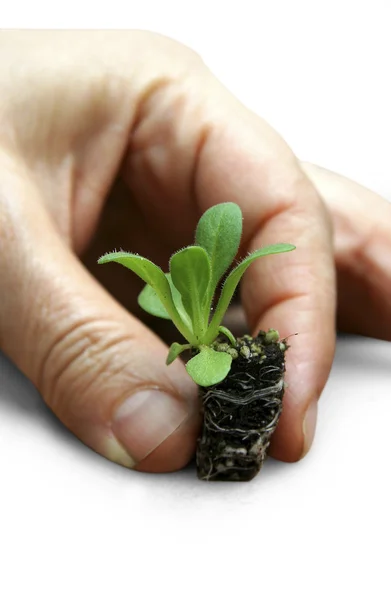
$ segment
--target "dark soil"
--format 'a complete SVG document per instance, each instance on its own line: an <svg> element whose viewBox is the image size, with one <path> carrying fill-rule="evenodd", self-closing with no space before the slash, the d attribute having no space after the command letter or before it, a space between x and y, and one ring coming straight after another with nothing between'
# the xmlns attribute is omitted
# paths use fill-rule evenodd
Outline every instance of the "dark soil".
<svg viewBox="0 0 391 600"><path fill-rule="evenodd" d="M265 461L271 437L275 430L282 410L282 401L284 390L285 353L288 346L285 340L279 340L277 332L268 332L260 331L256 338L246 336L237 339L237 347L238 357L233 359L230 372L223 382L207 388L201 388L201 396L203 404L203 428L198 443L196 459L198 476L201 480L250 481L259 471Z"/></svg>

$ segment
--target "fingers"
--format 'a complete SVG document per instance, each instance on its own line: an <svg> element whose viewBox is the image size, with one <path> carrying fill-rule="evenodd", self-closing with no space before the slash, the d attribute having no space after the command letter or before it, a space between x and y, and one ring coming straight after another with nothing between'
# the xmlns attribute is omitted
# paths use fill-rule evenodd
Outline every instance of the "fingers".
<svg viewBox="0 0 391 600"><path fill-rule="evenodd" d="M244 214L246 249L250 251L267 244L283 242L296 244L297 249L292 253L269 257L255 262L243 280L242 300L251 330L255 333L260 329L277 328L283 337L296 333L289 341L291 347L287 355L287 369L286 378L288 385L284 401L284 409L270 452L279 459L290 461L297 460L307 452L313 440L316 419L317 401L327 380L333 359L335 339L335 277L333 260L331 227L325 207L316 192L283 142L256 119L248 117L237 123L235 132L230 132L231 144L226 132L210 139L209 144L205 145L199 168L199 189L208 202L235 201L242 206Z"/></svg>
<svg viewBox="0 0 391 600"><path fill-rule="evenodd" d="M2 283L2 299L0 307L0 346L35 384L52 410L73 433L94 450L109 459L125 466L147 471L170 471L184 466L193 455L199 422L196 390L179 361L167 369L165 362L167 349L151 332L119 306L87 273L59 238L40 202L35 201L36 190L17 179L7 183L2 177L0 235L2 246L0 257L0 279Z"/></svg>
<svg viewBox="0 0 391 600"><path fill-rule="evenodd" d="M338 292L338 327L342 330L391 341L391 204L373 192L346 178L314 165L303 163L303 168L318 190L329 209L333 223L335 243L335 260L337 268Z"/></svg>

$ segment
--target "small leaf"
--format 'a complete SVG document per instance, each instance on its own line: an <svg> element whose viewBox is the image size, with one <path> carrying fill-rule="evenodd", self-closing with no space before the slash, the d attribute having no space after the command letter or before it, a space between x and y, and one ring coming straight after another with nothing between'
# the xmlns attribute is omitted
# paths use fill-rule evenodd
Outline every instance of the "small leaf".
<svg viewBox="0 0 391 600"><path fill-rule="evenodd" d="M219 281L231 264L238 251L242 230L242 214L238 205L234 203L223 203L212 207L203 214L198 224L196 232L196 244L204 248L209 256L211 264L211 294L212 296Z"/></svg>
<svg viewBox="0 0 391 600"><path fill-rule="evenodd" d="M182 345L178 343L174 342L170 347L168 355L166 360L166 364L169 365L178 357L180 353L191 348L191 344L186 344Z"/></svg>
<svg viewBox="0 0 391 600"><path fill-rule="evenodd" d="M203 387L211 386L220 382L226 377L230 370L232 361L232 357L225 352L218 352L208 347L203 347L199 353L189 361L186 363L186 369L189 374L196 383Z"/></svg>
<svg viewBox="0 0 391 600"><path fill-rule="evenodd" d="M122 252L117 252L107 253L98 260L98 264L103 264L111 262L116 262L126 267L134 272L143 280L155 288L156 290L161 289L162 293L167 291L169 287L163 271L157 266L149 260L136 254L129 253L120 251ZM171 296L171 292L167 295Z"/></svg>
<svg viewBox="0 0 391 600"><path fill-rule="evenodd" d="M234 269L230 273L224 283L219 301L218 302L215 313L209 327L205 340L206 344L212 343L217 336L220 324L227 310L238 283L246 270L254 260L263 256L291 251L295 249L295 246L288 244L276 244L267 246L252 253L245 259Z"/></svg>
<svg viewBox="0 0 391 600"><path fill-rule="evenodd" d="M198 338L202 336L207 327L208 322L204 320L203 308L205 303L205 299L210 279L210 264L208 256L206 252L203 248L196 246L189 246L173 255L170 261L170 272L173 284L181 294L183 305L191 320L193 325L193 331Z"/></svg>
<svg viewBox="0 0 391 600"><path fill-rule="evenodd" d="M140 293L138 297L138 303L140 307L151 315L165 319L172 320L158 296L155 290L147 283Z"/></svg>

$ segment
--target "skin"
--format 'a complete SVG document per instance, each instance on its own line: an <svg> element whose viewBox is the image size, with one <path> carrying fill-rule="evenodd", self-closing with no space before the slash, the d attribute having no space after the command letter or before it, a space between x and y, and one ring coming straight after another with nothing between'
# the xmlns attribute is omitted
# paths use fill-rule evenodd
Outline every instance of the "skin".
<svg viewBox="0 0 391 600"><path fill-rule="evenodd" d="M0 32L0 279L3 292L0 307L0 346L36 386L57 417L87 445L110 460L144 471L171 471L183 467L193 455L200 424L197 390L179 360L166 368L167 345L141 320L135 297L143 284L118 265L96 266L100 254L120 247L147 256L164 268L172 252L193 241L194 228L203 211L218 202L238 202L244 214L243 254L269 243L288 242L298 246L295 252L256 261L243 279L242 303L250 330L273 327L283 336L295 333L287 359L287 390L284 410L270 453L280 460L296 461L306 454L314 437L317 402L328 377L334 353L336 321L343 330L391 340L391 267L391 206L379 196L340 176L299 161L280 136L259 117L248 110L219 83L193 51L164 37L142 32ZM154 399L147 390L166 393Z"/></svg>

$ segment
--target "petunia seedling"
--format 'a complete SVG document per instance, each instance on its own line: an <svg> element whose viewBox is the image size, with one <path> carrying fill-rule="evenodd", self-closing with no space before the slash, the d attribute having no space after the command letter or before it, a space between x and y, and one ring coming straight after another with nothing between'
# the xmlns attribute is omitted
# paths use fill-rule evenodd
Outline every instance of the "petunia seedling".
<svg viewBox="0 0 391 600"><path fill-rule="evenodd" d="M239 206L234 203L222 203L211 208L203 214L196 229L195 244L176 252L171 258L169 264L169 272L165 273L151 261L136 254L121 251L106 254L99 259L98 264L116 262L128 268L138 275L146 284L138 298L139 305L148 313L158 317L171 320L188 343L184 344L174 343L170 347L166 363L171 364L184 350L192 350L194 355L185 365L189 374L198 385L205 387L219 383L226 377L230 370L236 343L234 335L226 328L222 326L222 322L241 277L253 261L264 256L291 251L296 247L290 244L276 244L267 246L252 253L230 271L222 286L220 294L217 293L220 281L231 266L238 251L242 232L242 214ZM221 333L228 338L229 344L217 346L213 344ZM217 296L217 302L214 310L212 310Z"/></svg>

